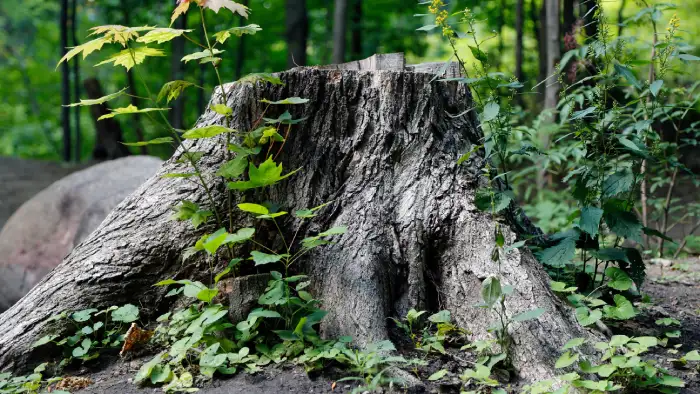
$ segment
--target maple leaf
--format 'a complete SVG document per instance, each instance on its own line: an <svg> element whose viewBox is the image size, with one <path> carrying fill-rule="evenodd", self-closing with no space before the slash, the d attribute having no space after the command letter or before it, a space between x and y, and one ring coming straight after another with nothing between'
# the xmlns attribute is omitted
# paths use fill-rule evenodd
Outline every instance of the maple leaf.
<svg viewBox="0 0 700 394"><path fill-rule="evenodd" d="M159 44L166 42L178 37L187 32L191 32L192 30L175 29L167 28L157 28L150 31L143 36L137 39L137 42L150 43L155 41Z"/></svg>
<svg viewBox="0 0 700 394"><path fill-rule="evenodd" d="M226 8L235 14L237 13L246 19L248 16L248 8L241 4L235 2L231 0L206 0L204 1L200 1L200 6L210 9L216 13L222 8Z"/></svg>
<svg viewBox="0 0 700 394"><path fill-rule="evenodd" d="M129 105L128 107L116 108L110 113L102 116L98 118L98 121L104 119L113 118L114 116L128 114L142 113L156 111L167 111L171 108L149 108L139 109L133 105Z"/></svg>
<svg viewBox="0 0 700 394"><path fill-rule="evenodd" d="M185 14L188 11L190 3L190 0L178 0L178 5L173 12L172 16L171 17L171 26L177 18L181 15Z"/></svg>
<svg viewBox="0 0 700 394"><path fill-rule="evenodd" d="M128 70L137 64L141 64L147 56L165 56L164 52L158 49L147 47L142 47L132 48L123 50L104 61L101 62L96 65L97 66L109 63L113 63L115 65L122 65Z"/></svg>
<svg viewBox="0 0 700 394"><path fill-rule="evenodd" d="M137 27L128 27L120 25L106 25L102 26L98 26L90 29L93 32L89 35L95 35L104 34L103 38L108 40L113 43L119 43L126 48L128 41L133 40L139 37L139 32L152 30L156 28L147 26Z"/></svg>
<svg viewBox="0 0 700 394"><path fill-rule="evenodd" d="M104 44L110 41L102 37L90 41L78 46L74 47L64 55L60 61L58 62L57 67L63 62L69 60L78 54L82 52L83 54L83 60L92 52L100 50Z"/></svg>

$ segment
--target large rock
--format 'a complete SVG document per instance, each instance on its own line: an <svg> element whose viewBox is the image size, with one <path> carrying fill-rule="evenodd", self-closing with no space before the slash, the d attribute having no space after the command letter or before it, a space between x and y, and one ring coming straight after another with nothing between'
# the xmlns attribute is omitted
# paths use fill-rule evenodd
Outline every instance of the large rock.
<svg viewBox="0 0 700 394"><path fill-rule="evenodd" d="M76 171L86 168L87 165L76 165L52 161L31 160L13 157L0 157L0 230L10 217L20 206L42 190L58 180Z"/></svg>
<svg viewBox="0 0 700 394"><path fill-rule="evenodd" d="M74 173L55 182L22 205L10 218L0 232L0 311L5 310L25 294L48 272L60 263L69 252L98 226L110 211L148 178L152 176L162 163L160 159L146 156L135 156L106 162Z"/></svg>

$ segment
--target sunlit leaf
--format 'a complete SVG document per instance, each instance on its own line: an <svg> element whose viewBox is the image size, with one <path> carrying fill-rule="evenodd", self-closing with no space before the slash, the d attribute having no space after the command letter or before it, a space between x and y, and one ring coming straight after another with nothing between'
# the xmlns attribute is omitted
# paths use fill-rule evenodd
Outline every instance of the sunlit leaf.
<svg viewBox="0 0 700 394"><path fill-rule="evenodd" d="M207 0L203 2L203 8L208 8L212 10L216 13L222 8L229 9L232 13L237 14L245 18L249 17L248 16L248 8L244 5L235 2L231 0Z"/></svg>
<svg viewBox="0 0 700 394"><path fill-rule="evenodd" d="M304 104L310 101L309 100L309 99L297 97L290 97L285 99L277 101L272 101L265 99L260 100L260 102L275 105L281 105L288 104L292 105L299 104Z"/></svg>
<svg viewBox="0 0 700 394"><path fill-rule="evenodd" d="M198 60L204 58L211 57L215 56L224 52L223 50L215 49L215 48L210 51L209 49L206 49L202 51L193 53L185 56L180 60L186 63L192 60Z"/></svg>
<svg viewBox="0 0 700 394"><path fill-rule="evenodd" d="M173 143L174 141L172 137L161 137L152 140L146 141L142 141L130 143L122 143L123 145L132 146L144 146L149 145L166 144Z"/></svg>
<svg viewBox="0 0 700 394"><path fill-rule="evenodd" d="M116 66L120 65L129 70L134 66L143 62L148 56L165 56L164 52L158 49L143 46L143 47L130 48L123 50L104 61L100 62L96 66L112 63Z"/></svg>
<svg viewBox="0 0 700 394"><path fill-rule="evenodd" d="M114 117L120 115L151 112L154 111L168 111L170 108L150 108L138 109L135 105L130 105L127 107L112 109L111 113L103 115L97 119L101 120ZM143 145L147 145L149 143L142 142ZM160 143L166 143L164 142L157 142Z"/></svg>
<svg viewBox="0 0 700 394"><path fill-rule="evenodd" d="M183 91L187 88L191 86L197 86L190 82L182 80L174 80L176 81L171 81L163 85L157 97L156 101L160 102L165 98L167 103L178 98Z"/></svg>
<svg viewBox="0 0 700 394"><path fill-rule="evenodd" d="M256 24L249 24L251 25L236 27L218 32L214 34L216 41L222 44L232 35L240 37L244 35L244 34L253 35L262 30L260 26Z"/></svg>
<svg viewBox="0 0 700 394"><path fill-rule="evenodd" d="M280 78L273 74L269 73L253 73L243 77L235 82L246 83L256 83L262 81L268 82L274 85L284 85Z"/></svg>
<svg viewBox="0 0 700 394"><path fill-rule="evenodd" d="M177 29L167 28L157 28L150 31L136 40L138 42L148 43L155 42L159 44L166 42L178 37L187 32L191 32L192 30Z"/></svg>
<svg viewBox="0 0 700 394"><path fill-rule="evenodd" d="M98 38L87 42L83 44L72 48L61 58L56 67L65 61L68 61L80 53L82 53L84 59L90 54L101 49L104 44L109 42L109 40L102 38Z"/></svg>
<svg viewBox="0 0 700 394"><path fill-rule="evenodd" d="M189 130L182 134L182 139L194 139L209 138L225 133L234 133L237 131L223 126L217 125L212 125Z"/></svg>
<svg viewBox="0 0 700 394"><path fill-rule="evenodd" d="M75 103L67 105L65 107L85 106L89 106L94 105L101 104L118 97L122 96L128 88L125 88L117 92L104 96L97 99L89 99L85 100L81 99L79 103Z"/></svg>

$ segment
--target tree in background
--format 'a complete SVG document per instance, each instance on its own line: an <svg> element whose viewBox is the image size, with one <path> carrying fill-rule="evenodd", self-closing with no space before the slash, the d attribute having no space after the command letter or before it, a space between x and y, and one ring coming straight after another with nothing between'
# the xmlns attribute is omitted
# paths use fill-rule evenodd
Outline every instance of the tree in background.
<svg viewBox="0 0 700 394"><path fill-rule="evenodd" d="M287 47L288 56L287 57L287 67L290 68L297 66L303 66L307 64L307 58L308 22L308 17L306 5L306 0L286 0L286 15L285 19Z"/></svg>
<svg viewBox="0 0 700 394"><path fill-rule="evenodd" d="M346 42L347 18L347 0L335 0L333 27L333 49L332 62L337 64L345 62Z"/></svg>

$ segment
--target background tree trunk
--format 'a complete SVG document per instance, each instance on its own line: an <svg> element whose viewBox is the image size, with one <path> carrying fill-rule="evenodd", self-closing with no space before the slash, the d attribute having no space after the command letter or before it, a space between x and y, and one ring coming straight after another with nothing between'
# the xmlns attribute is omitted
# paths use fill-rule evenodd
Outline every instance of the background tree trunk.
<svg viewBox="0 0 700 394"><path fill-rule="evenodd" d="M244 33L238 40L237 54L235 63L234 78L237 80L241 78L243 70L243 65L245 61L245 50L246 36ZM239 22L239 26L244 26L245 22L245 18L239 14L238 18ZM243 0L242 4L247 7L249 4L249 0Z"/></svg>
<svg viewBox="0 0 700 394"><path fill-rule="evenodd" d="M98 118L109 113L109 109L106 104L89 106L95 125L96 135L95 144L92 155L95 160L109 160L130 155L128 148L122 144L123 140L122 131L118 122L113 118L109 118L99 121ZM96 99L104 96L103 91L98 80L93 77L84 81L84 88L89 99Z"/></svg>
<svg viewBox="0 0 700 394"><path fill-rule="evenodd" d="M508 245L514 242L522 222L479 212L474 205L475 190L487 184L482 176L483 152L474 155L469 164L458 166L455 159L483 139L473 107L467 87L454 82L432 82L432 74L402 71L403 62L379 63L394 65L395 72L344 71L329 69L297 69L279 74L285 85L255 84L226 84L231 93L228 105L233 109L232 128L249 130L263 110L262 98L276 100L291 96L310 98L308 105L289 108L294 118L309 117L291 132L281 158L285 169L302 168L300 172L270 190L265 198L279 203L284 210L311 207L333 200L312 224L301 228L299 238L336 225L346 225L349 231L336 243L309 253L303 264L312 281L314 294L324 301L323 308L329 312L320 329L325 336L350 335L361 344L388 337L389 316L402 316L412 307L433 311L448 308L457 324L474 333L474 337L484 337L497 316L473 306L480 298L481 281L494 274L516 288L505 304L509 316L541 306L548 312L536 320L511 325L514 365L526 382L552 377L559 348L572 337L587 336L568 309L549 291L549 278L528 250L514 250L502 256L501 266L491 262L496 221L503 221ZM144 319L166 308L171 299L163 297L163 289L152 287L154 282L175 276L188 277L207 271L205 260L181 265L181 252L202 236L187 223L170 221L170 208L185 198L207 206L203 191L185 180L160 177L165 173L186 171L186 164L178 163L183 151L179 149L158 173L122 203L106 218L104 222L31 292L0 317L0 369L24 366L34 356L28 346L46 331L46 318L60 310L130 303L142 304ZM214 198L224 206L226 191L214 173L227 157L222 138L187 141L191 150L208 152L198 165L214 188ZM199 127L223 122L222 116L208 110L199 120ZM284 233L291 233L298 223L292 217L280 223ZM274 236L263 227L255 235L260 243ZM236 214L233 222L240 226L251 224L248 216ZM286 108L276 108L266 116L278 116ZM454 118L444 114L466 114Z"/></svg>
<svg viewBox="0 0 700 394"><path fill-rule="evenodd" d="M290 68L297 66L305 66L307 62L307 54L306 54L308 34L308 15L306 7L306 0L286 0L286 7L285 19L286 29L286 35L288 50L287 63L287 67Z"/></svg>
<svg viewBox="0 0 700 394"><path fill-rule="evenodd" d="M515 42L515 70L514 74L518 81L522 82L524 81L522 68L523 64L523 43L524 27L523 29L524 21L524 0L516 0L515 19L515 29L516 33Z"/></svg>
<svg viewBox="0 0 700 394"><path fill-rule="evenodd" d="M362 41L362 7L363 3L362 0L353 0L352 20L351 29L351 37L350 52L352 60L357 60L363 58Z"/></svg>
<svg viewBox="0 0 700 394"><path fill-rule="evenodd" d="M543 81L547 78L547 59L546 55L547 51L547 39L546 35L547 29L545 24L547 12L544 0L538 11L536 1L533 0L530 11L534 29L534 33L537 39L538 53L538 77L537 82L539 83ZM545 84L541 83L538 88L539 97L538 102L540 104L544 102Z"/></svg>
<svg viewBox="0 0 700 394"><path fill-rule="evenodd" d="M67 162L71 160L71 143L70 108L66 107L70 102L70 70L68 62L61 63L61 101L62 105L61 110L61 118L63 133L63 160ZM68 17L69 7L68 0L61 0L60 9L60 44L61 58L66 54L68 45Z"/></svg>
<svg viewBox="0 0 700 394"><path fill-rule="evenodd" d="M338 64L345 62L346 41L347 19L347 0L335 0L333 30L333 43L332 62Z"/></svg>
<svg viewBox="0 0 700 394"><path fill-rule="evenodd" d="M74 162L81 162L82 142L80 119L81 106L77 106L73 108L74 112ZM81 91L80 87L81 85L79 61L79 57L75 57L73 60L73 88L74 102L79 102ZM77 4L78 0L71 0L71 12L70 25L71 37L73 46L78 46L80 44L77 38Z"/></svg>
<svg viewBox="0 0 700 394"><path fill-rule="evenodd" d="M546 14L546 54L547 76L549 79L546 84L545 93L545 109L551 109L555 108L558 101L559 84L557 78L554 74L557 73L556 66L560 59L561 53L560 14L560 4L559 0L545 0Z"/></svg>

